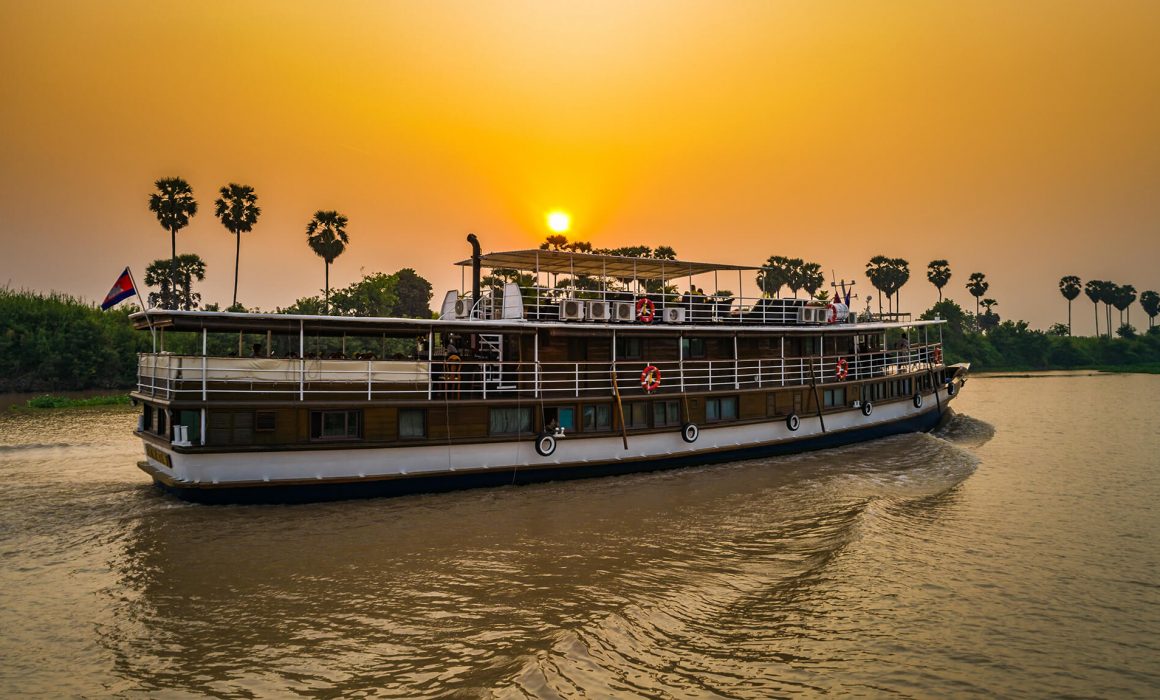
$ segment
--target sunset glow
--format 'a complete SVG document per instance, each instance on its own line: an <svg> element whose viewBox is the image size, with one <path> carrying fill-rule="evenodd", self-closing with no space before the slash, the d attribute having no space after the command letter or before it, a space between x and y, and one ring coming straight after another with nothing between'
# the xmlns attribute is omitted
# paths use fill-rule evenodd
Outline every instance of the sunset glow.
<svg viewBox="0 0 1160 700"><path fill-rule="evenodd" d="M566 212L556 211L547 215L547 223L550 230L556 233L564 233L570 230L571 218Z"/></svg>
<svg viewBox="0 0 1160 700"><path fill-rule="evenodd" d="M244 239L238 300L271 309L319 292L323 284L302 231L316 210L336 210L349 218L349 250L331 266L331 285L344 286L368 272L411 267L435 283L437 296L458 285L466 231L477 232L485 251L528 248L546 235L544 214L563 202L584 230L567 234L598 246L671 245L682 258L756 265L772 254L806 258L867 292L865 264L873 254L905 257L915 272L901 294L904 305L920 312L937 297L922 273L930 259L947 258L954 273L946 291L961 304L974 304L963 286L971 272L985 271L1006 318L1025 318L1041 328L1066 318L1055 284L1065 273L1157 287L1160 235L1160 3L898 3L512 2L387 3L355 0L318 5L261 1L238 4L48 2L0 4L2 26L22 28L1 42L0 169L0 284L99 297L126 263L137 272L170 252L170 238L144 206L155 179L186 178L203 209L177 237L177 252L197 252L208 264L203 299L229 303L233 284L234 239L211 214L215 191L231 181L255 187L264 217Z"/></svg>

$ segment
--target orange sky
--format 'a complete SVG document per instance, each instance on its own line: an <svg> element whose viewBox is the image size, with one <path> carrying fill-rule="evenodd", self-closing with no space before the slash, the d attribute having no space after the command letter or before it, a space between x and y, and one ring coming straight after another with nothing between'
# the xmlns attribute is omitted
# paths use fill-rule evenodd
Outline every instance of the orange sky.
<svg viewBox="0 0 1160 700"><path fill-rule="evenodd" d="M602 246L671 243L683 258L757 264L773 253L814 259L865 289L864 262L877 252L910 259L913 279L902 291L903 305L917 311L935 298L923 270L932 257L950 259L952 298L974 307L963 286L970 271L987 272L1003 318L1022 317L1042 328L1067 316L1056 282L1065 273L1160 289L1160 3L1153 2L484 2L367 2L268 2L7 2L0 5L0 284L101 298L125 263L141 277L148 261L169 255L169 238L145 206L155 178L181 175L192 184L203 211L178 236L178 252L198 252L209 264L204 300L230 302L234 240L211 214L217 188L233 180L256 187L264 214L254 232L243 237L240 302L270 309L321 289L324 264L306 246L304 228L315 209L337 209L349 218L350 247L331 269L332 286L343 286L366 272L414 267L441 291L460 283L450 263L467 255L466 232L476 231L488 251L535 246L545 234L544 213L558 207L574 214L574 235ZM1081 296L1076 309L1077 332L1091 333L1091 307Z"/></svg>

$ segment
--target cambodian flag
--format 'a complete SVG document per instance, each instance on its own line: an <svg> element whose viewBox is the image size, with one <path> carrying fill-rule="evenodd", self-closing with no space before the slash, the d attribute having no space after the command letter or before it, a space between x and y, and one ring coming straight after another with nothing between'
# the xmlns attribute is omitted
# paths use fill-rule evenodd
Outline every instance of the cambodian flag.
<svg viewBox="0 0 1160 700"><path fill-rule="evenodd" d="M101 310L106 310L136 293L130 271L127 266L108 293L105 299L101 305Z"/></svg>

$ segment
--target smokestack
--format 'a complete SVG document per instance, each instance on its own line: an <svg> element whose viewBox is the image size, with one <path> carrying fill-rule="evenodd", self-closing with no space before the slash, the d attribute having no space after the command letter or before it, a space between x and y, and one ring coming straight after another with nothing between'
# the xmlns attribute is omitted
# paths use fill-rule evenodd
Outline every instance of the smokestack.
<svg viewBox="0 0 1160 700"><path fill-rule="evenodd" d="M467 234L467 240L472 246L472 299L473 309L478 304L481 293L481 250L479 242L474 233Z"/></svg>

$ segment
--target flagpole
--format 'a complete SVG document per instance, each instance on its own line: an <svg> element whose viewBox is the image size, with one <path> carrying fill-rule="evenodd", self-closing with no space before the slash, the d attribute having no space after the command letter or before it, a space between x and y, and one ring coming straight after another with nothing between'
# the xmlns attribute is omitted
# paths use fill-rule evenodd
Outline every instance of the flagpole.
<svg viewBox="0 0 1160 700"><path fill-rule="evenodd" d="M150 330L153 343L153 349L155 353L157 347L155 330L148 315L148 310L140 294L139 286L137 285L130 266L126 266L126 270L130 277L135 292L141 304L142 312L145 316L145 319Z"/></svg>

